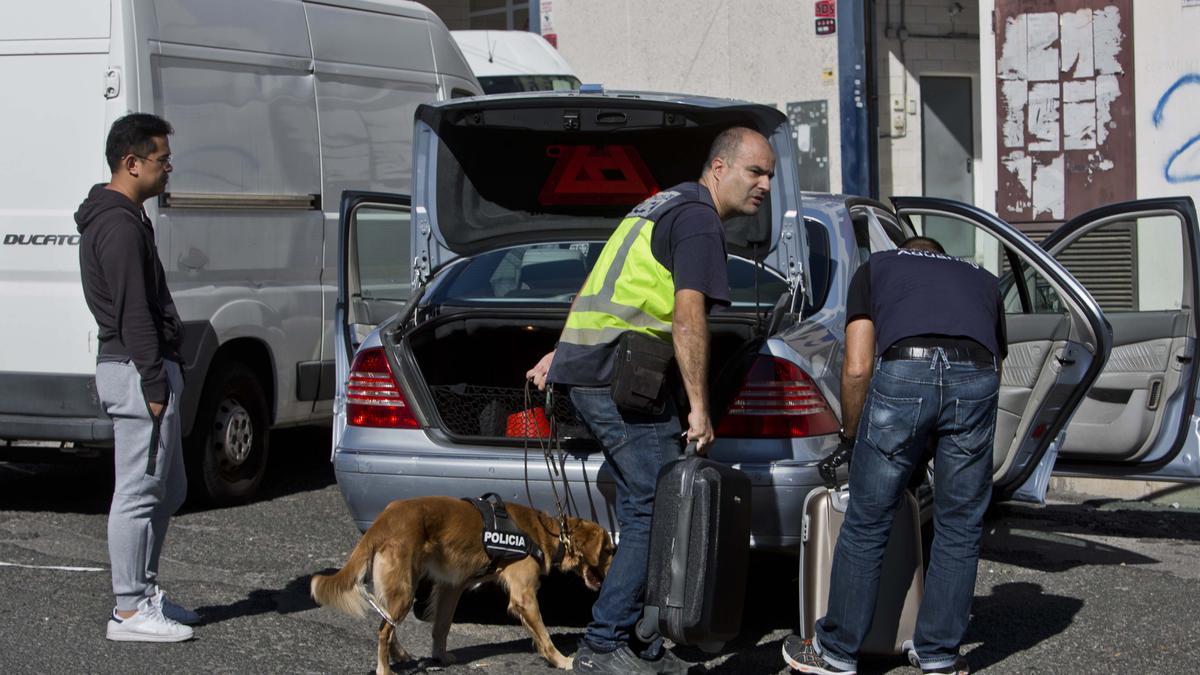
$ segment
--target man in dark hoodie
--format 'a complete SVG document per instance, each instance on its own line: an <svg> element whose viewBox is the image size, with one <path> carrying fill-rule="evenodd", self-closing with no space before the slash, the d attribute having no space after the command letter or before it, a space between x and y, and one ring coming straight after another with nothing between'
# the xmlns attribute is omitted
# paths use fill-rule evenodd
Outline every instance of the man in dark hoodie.
<svg viewBox="0 0 1200 675"><path fill-rule="evenodd" d="M180 355L182 329L156 249L153 227L141 203L164 192L172 169L168 137L174 130L165 120L150 114L129 114L116 121L109 132L105 151L112 181L94 186L75 214L80 236L80 267L85 300L98 325L97 392L113 423L116 483L108 522L108 541L116 606L107 625L107 639L120 641L173 642L190 639L198 615L167 600L157 581L158 563L170 517L184 501L187 486L183 463L179 403L183 385Z"/></svg>

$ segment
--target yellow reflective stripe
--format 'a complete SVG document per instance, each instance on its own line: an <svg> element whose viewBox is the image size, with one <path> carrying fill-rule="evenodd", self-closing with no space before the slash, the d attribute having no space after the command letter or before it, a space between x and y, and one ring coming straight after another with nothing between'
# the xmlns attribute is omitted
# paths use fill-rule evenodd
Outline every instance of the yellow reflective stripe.
<svg viewBox="0 0 1200 675"><path fill-rule="evenodd" d="M597 296L605 300L612 300L617 282L626 265L630 251L638 239L639 234L649 221L643 218L638 218L630 227L608 268L605 275L604 282Z"/></svg>
<svg viewBox="0 0 1200 675"><path fill-rule="evenodd" d="M635 228L639 231L648 221L641 218L626 217L618 226L602 250L580 292L580 297L602 295L607 291L610 296L628 254L628 250L636 240L636 236L628 237L630 230Z"/></svg>
<svg viewBox="0 0 1200 675"><path fill-rule="evenodd" d="M635 314L620 314L612 312L602 311L575 310L570 313L566 322L567 327L595 329L613 326L620 327L624 329L645 329L668 333L672 330L672 325L647 314L639 312ZM620 306L628 311L628 307Z"/></svg>
<svg viewBox="0 0 1200 675"><path fill-rule="evenodd" d="M615 343L623 333L633 330L670 342L672 334L657 332L649 329L625 328L611 326L603 328L584 328L568 327L563 330L560 341L581 346L594 346Z"/></svg>

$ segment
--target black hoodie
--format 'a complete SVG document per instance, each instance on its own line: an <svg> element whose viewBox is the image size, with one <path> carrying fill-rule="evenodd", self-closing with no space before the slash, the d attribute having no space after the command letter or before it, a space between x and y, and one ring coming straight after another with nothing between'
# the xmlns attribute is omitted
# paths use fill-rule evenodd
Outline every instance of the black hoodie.
<svg viewBox="0 0 1200 675"><path fill-rule="evenodd" d="M182 344L182 325L165 281L165 274L156 250L153 228L143 209L123 194L99 184L92 188L74 216L81 236L79 249L82 285L86 302L99 327L99 361L131 360L140 374L143 393L147 402L165 403L168 399L169 387L163 360L167 358L180 362L179 351Z"/></svg>

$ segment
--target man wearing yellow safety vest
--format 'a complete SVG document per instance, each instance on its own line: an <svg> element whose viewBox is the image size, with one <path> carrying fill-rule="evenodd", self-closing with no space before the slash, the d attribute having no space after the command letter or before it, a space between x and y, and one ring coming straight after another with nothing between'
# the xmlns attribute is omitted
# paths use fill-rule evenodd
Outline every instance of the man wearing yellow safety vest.
<svg viewBox="0 0 1200 675"><path fill-rule="evenodd" d="M611 384L618 341L631 330L672 344L689 405L686 436L702 454L714 439L707 388L709 351L708 310L715 304L730 304L723 222L736 216L755 215L768 194L776 160L768 141L755 130L735 126L720 133L713 142L699 181L682 183L649 198L628 214L608 241L572 307L556 350L546 355L526 376L542 389L547 381L569 389L570 399L602 447L616 483L616 510L621 542L593 609L593 616L574 660L574 671L594 673L683 673L689 667L663 647L661 638L646 646L637 642L633 630L643 608L656 478L661 467L681 456L681 426L674 403L666 396L660 412L633 412L614 403Z"/></svg>

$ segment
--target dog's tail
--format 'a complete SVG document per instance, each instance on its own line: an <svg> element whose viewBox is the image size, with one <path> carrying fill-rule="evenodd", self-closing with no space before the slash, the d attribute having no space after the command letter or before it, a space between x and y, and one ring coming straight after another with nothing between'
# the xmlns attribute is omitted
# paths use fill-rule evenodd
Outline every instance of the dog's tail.
<svg viewBox="0 0 1200 675"><path fill-rule="evenodd" d="M310 590L312 598L320 605L330 607L350 615L361 617L366 615L367 604L362 591L362 584L375 552L374 538L369 533L362 537L343 567L334 574L313 574L311 581Z"/></svg>

